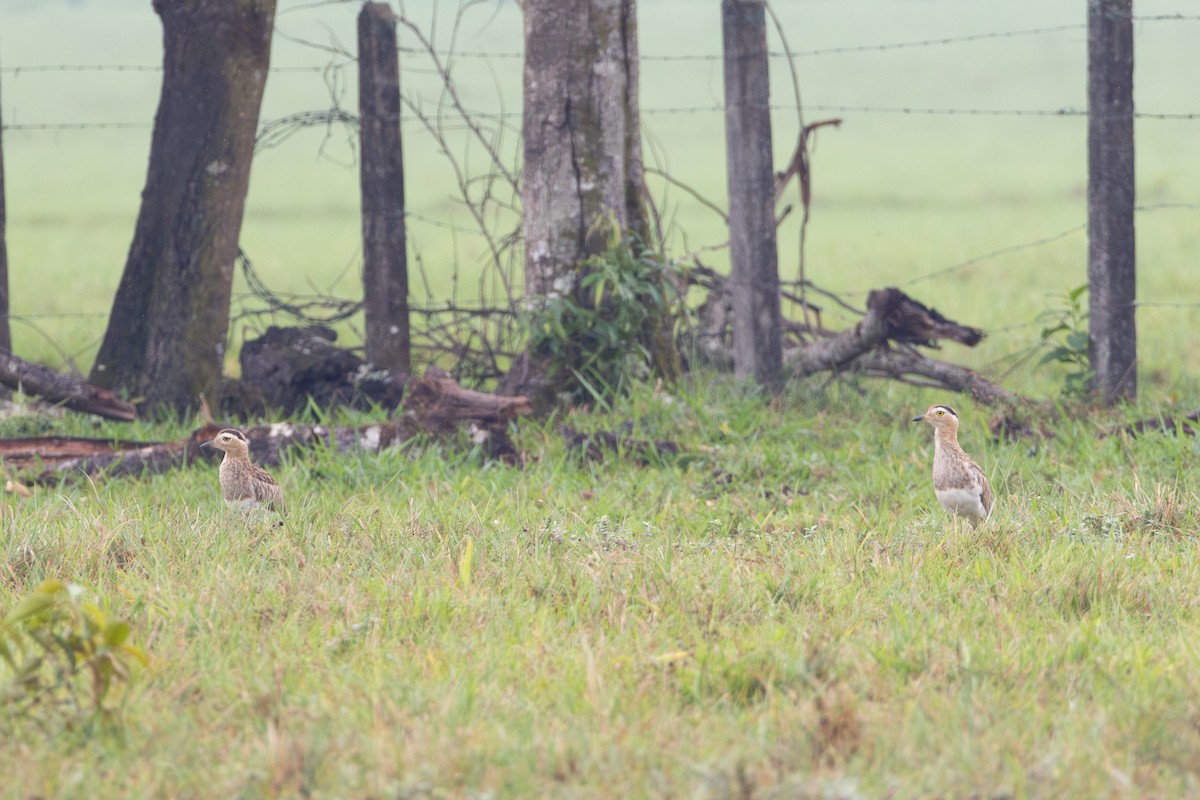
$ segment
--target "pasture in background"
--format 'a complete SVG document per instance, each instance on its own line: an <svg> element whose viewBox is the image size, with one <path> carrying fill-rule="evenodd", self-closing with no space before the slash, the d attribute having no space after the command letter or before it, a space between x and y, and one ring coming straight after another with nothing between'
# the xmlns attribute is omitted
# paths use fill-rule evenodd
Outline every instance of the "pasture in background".
<svg viewBox="0 0 1200 800"><path fill-rule="evenodd" d="M1017 1L976 6L944 0L904 3L854 1L780 4L777 10L796 60L805 121L841 116L843 127L820 132L813 157L814 201L808 244L808 276L826 288L851 294L894 283L953 317L989 331L978 350L952 352L949 358L996 373L1039 338L1039 314L1085 280L1085 117L1054 113L1085 108L1085 7ZM160 26L152 11L140 1L74 4L15 3L0 9L0 25L6 32L0 57L8 191L8 226L15 352L59 366L69 358L86 370L98 344L133 231L161 77ZM1200 277L1190 266L1200 241L1200 159L1195 148L1200 109L1190 76L1200 73L1196 18L1154 19L1188 12L1176 2L1138 3L1136 86L1137 124L1139 203L1139 341L1145 397L1185 390L1200 361L1186 334L1200 323ZM353 132L338 127L305 130L256 156L241 243L268 286L278 291L360 296L358 186ZM648 166L659 168L721 205L725 190L719 10L715 3L660 0L640 7L641 106ZM476 300L483 250L454 194L451 170L420 125L404 124L410 242L424 269L411 280L415 301ZM297 112L355 105L354 68L337 55L300 42L353 47L356 4L280 4L263 123ZM515 164L519 152L521 19L515 3L476 5L463 16L452 71L463 99L485 124L502 126ZM724 223L700 203L651 175L650 188L673 226L672 257L724 242ZM785 164L798 124L787 60L772 59L776 163ZM402 87L436 108L440 85L423 55L402 53ZM407 4L410 18L436 20L438 41L446 47L456 9L444 3ZM780 230L780 273L786 280L797 272L795 214ZM1043 379L1023 365L1005 383L1017 391L1044 395ZM460 133L448 132L455 156L468 167L485 163ZM234 324L229 367L234 370L243 328L263 326L266 317L246 317ZM236 313L260 307L238 276ZM724 267L724 253L703 253L706 263ZM830 307L826 323L836 328L846 322Z"/></svg>

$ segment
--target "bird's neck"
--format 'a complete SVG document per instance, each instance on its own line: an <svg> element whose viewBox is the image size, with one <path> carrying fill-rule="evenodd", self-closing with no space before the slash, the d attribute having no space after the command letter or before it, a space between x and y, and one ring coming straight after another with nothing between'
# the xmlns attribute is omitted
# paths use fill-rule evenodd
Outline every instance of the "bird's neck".
<svg viewBox="0 0 1200 800"><path fill-rule="evenodd" d="M935 429L935 450L944 448L948 451L955 452L961 452L961 448L957 440L957 432L955 428L943 428Z"/></svg>

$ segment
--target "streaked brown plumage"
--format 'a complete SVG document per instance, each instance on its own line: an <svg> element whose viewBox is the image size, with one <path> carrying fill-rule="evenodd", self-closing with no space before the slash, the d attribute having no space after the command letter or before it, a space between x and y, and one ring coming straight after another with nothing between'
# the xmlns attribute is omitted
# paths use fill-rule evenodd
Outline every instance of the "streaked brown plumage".
<svg viewBox="0 0 1200 800"><path fill-rule="evenodd" d="M225 452L219 470L219 479L225 501L229 507L245 510L264 507L281 513L285 513L285 504L281 488L272 476L250 461L248 441L241 431L234 429L224 429L212 440L201 445L213 447Z"/></svg>
<svg viewBox="0 0 1200 800"><path fill-rule="evenodd" d="M935 447L933 469L933 478L935 494L943 508L952 514L964 516L975 529L989 516L993 506L993 498L990 485L983 471L962 449L957 441L958 421L957 413L949 406L934 404L921 416L913 417L912 422L926 421L935 429Z"/></svg>

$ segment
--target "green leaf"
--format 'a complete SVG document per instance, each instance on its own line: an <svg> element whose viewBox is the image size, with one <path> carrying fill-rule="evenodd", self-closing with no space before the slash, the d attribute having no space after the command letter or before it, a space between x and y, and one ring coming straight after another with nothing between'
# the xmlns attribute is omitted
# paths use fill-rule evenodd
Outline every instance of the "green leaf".
<svg viewBox="0 0 1200 800"><path fill-rule="evenodd" d="M1041 332L1040 337L1043 341L1057 333L1064 330L1069 330L1069 327L1064 323L1060 323L1053 327L1044 328Z"/></svg>
<svg viewBox="0 0 1200 800"><path fill-rule="evenodd" d="M121 645L119 649L122 654L131 657L140 663L144 667L149 667L149 660L141 648L131 645Z"/></svg>
<svg viewBox="0 0 1200 800"><path fill-rule="evenodd" d="M53 594L47 593L39 590L24 597L18 604L5 618L6 625L14 625L27 620L37 615L56 604L58 598Z"/></svg>
<svg viewBox="0 0 1200 800"><path fill-rule="evenodd" d="M7 643L0 637L0 657L13 668L16 666L15 659Z"/></svg>
<svg viewBox="0 0 1200 800"><path fill-rule="evenodd" d="M1069 359L1070 354L1064 347L1056 347L1046 354L1039 362L1039 366L1054 362L1061 362Z"/></svg>
<svg viewBox="0 0 1200 800"><path fill-rule="evenodd" d="M105 628L103 635L104 640L107 646L114 649L119 647L127 640L131 630L130 624L122 620L110 622Z"/></svg>
<svg viewBox="0 0 1200 800"><path fill-rule="evenodd" d="M1067 347L1081 352L1089 350L1090 345L1090 338L1087 332L1077 331L1067 335L1065 339Z"/></svg>

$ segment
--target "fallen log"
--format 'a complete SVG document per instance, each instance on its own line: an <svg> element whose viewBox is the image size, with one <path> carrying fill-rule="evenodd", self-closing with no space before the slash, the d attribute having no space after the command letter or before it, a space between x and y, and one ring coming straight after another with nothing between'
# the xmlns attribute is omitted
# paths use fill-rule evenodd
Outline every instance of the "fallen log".
<svg viewBox="0 0 1200 800"><path fill-rule="evenodd" d="M1124 434L1135 437L1148 432L1156 432L1171 435L1180 434L1190 436L1195 436L1200 425L1200 409L1184 415L1168 415L1148 418L1125 425L1111 428L1101 433L1103 437Z"/></svg>
<svg viewBox="0 0 1200 800"><path fill-rule="evenodd" d="M531 399L522 395L508 396L485 393L460 387L444 370L431 365L419 379L411 384L403 403L405 416L414 421L420 429L435 432L447 432L457 427L464 421L472 421L491 428L505 425L514 418L532 413Z"/></svg>
<svg viewBox="0 0 1200 800"><path fill-rule="evenodd" d="M136 419L136 409L132 404L120 399L111 391L60 373L43 366L26 361L6 351L0 350L0 384L32 394L54 403L59 403L72 410L121 421L132 421Z"/></svg>
<svg viewBox="0 0 1200 800"><path fill-rule="evenodd" d="M442 371L432 367L413 387L419 387L404 404L404 415L398 420L354 426L332 426L286 422L244 428L254 461L266 466L278 465L287 451L324 447L340 453L355 452L377 453L407 441L422 433L445 434L464 424L471 425L474 440L485 447L489 456L513 464L520 464L520 456L506 434L507 421L529 412L529 399L522 397L499 397L461 388ZM225 426L209 422L182 440L150 442L87 438L52 437L0 440L0 459L6 469L28 484L47 485L80 476L120 476L162 472L191 465L199 461L215 461L220 457L199 448Z"/></svg>

